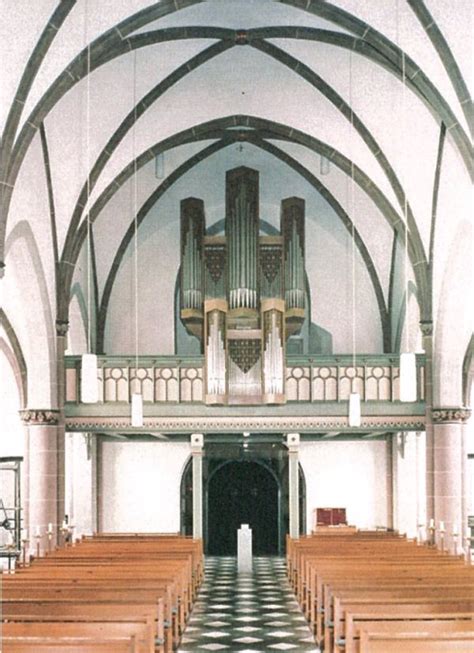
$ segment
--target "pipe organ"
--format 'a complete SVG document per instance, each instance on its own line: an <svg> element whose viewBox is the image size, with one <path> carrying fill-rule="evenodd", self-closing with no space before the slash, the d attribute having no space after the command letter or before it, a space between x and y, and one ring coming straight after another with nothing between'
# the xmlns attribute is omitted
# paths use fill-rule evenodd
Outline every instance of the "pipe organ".
<svg viewBox="0 0 474 653"><path fill-rule="evenodd" d="M304 222L305 204L303 199L293 197L282 200L280 236L260 236L259 221L259 172L245 167L240 167L226 172L226 211L224 236L206 236L203 200L188 198L181 201L181 221L180 316L188 332L202 340L205 357L205 395L207 404L276 404L285 402L285 342L288 336L298 332L304 322L305 310Z"/></svg>

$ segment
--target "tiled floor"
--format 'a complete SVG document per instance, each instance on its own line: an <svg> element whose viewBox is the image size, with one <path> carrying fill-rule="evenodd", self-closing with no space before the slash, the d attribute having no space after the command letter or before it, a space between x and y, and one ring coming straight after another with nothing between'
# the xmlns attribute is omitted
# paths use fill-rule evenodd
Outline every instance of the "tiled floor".
<svg viewBox="0 0 474 653"><path fill-rule="evenodd" d="M267 652L319 653L305 619L300 610L286 578L284 560L280 558L254 558L254 574L243 576L237 575L236 558L214 557L206 560L206 576L189 622L182 638L178 653L202 653L223 652L256 653Z"/></svg>

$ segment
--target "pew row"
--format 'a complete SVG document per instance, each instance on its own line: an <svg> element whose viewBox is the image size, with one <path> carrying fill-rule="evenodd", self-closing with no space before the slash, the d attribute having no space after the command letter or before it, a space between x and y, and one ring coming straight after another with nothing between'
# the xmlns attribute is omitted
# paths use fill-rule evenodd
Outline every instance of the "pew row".
<svg viewBox="0 0 474 653"><path fill-rule="evenodd" d="M202 542L175 535L100 534L85 538L71 546L62 547L17 569L15 574L3 574L2 610L4 653L20 651L50 651L55 653L72 650L92 652L125 650L140 653L170 653L177 647L203 576Z"/></svg>
<svg viewBox="0 0 474 653"><path fill-rule="evenodd" d="M304 613L315 635L317 643L328 653L358 653L362 651L403 650L412 651L446 650L452 642L453 650L474 650L473 626L474 622L474 569L462 559L442 553L431 547L421 546L395 533L367 532L345 532L341 530L333 536L327 532L295 540L288 539L287 556L288 576Z"/></svg>

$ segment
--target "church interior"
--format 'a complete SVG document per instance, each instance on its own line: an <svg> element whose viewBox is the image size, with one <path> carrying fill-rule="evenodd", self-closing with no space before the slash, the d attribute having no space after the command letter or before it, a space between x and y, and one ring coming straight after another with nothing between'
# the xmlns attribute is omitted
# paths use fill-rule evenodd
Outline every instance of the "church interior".
<svg viewBox="0 0 474 653"><path fill-rule="evenodd" d="M392 652L472 651L474 636L474 428L471 410L474 397L474 280L472 224L474 8L467 0L39 0L2 3L1 37L0 268L0 558L3 565L4 651L46 653L259 651ZM349 607L356 593L386 612L355 617ZM422 587L400 584L416 563ZM70 613L54 594L78 602ZM146 607L153 591L159 615ZM251 571L239 569L250 550Z"/></svg>

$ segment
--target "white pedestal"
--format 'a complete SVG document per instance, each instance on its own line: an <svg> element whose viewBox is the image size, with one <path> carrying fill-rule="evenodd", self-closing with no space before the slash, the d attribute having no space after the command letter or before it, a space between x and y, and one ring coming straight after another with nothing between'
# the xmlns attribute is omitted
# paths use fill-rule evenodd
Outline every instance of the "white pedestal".
<svg viewBox="0 0 474 653"><path fill-rule="evenodd" d="M247 524L243 524L237 533L237 551L238 573L252 573L252 531Z"/></svg>

